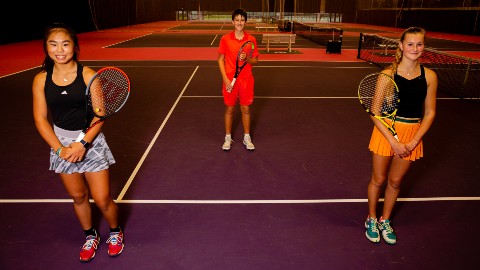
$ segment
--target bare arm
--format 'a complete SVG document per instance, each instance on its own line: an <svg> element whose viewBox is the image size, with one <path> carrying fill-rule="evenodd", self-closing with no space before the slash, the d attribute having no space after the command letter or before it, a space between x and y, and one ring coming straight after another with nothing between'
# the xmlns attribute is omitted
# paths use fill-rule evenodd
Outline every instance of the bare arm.
<svg viewBox="0 0 480 270"><path fill-rule="evenodd" d="M56 136L50 123L48 119L48 109L46 101L44 89L45 85L46 74L47 73L43 72L36 75L33 81L32 89L33 101L33 112L34 122L37 129L41 136L50 147L55 151L60 147L63 146L62 144ZM59 155L64 159L68 159L69 157L68 153L63 148Z"/></svg>
<svg viewBox="0 0 480 270"><path fill-rule="evenodd" d="M230 91L231 89L231 82L228 78L226 74L225 67L225 55L223 54L219 54L218 57L218 63L223 82L225 85L227 89L227 91Z"/></svg>

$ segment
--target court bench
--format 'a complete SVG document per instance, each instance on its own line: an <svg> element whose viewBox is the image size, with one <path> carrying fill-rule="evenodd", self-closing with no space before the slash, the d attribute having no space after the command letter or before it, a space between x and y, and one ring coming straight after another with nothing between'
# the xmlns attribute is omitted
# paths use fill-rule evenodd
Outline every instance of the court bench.
<svg viewBox="0 0 480 270"><path fill-rule="evenodd" d="M259 30L263 29L266 31L267 31L271 30L276 31L278 30L278 26L274 24L264 23L256 23L255 27L257 31L261 31Z"/></svg>
<svg viewBox="0 0 480 270"><path fill-rule="evenodd" d="M296 34L279 33L277 34L263 34L262 37L262 43L266 43L267 45L267 52L270 52L270 44L288 44L288 52L291 52L291 47L293 46L291 45L295 43Z"/></svg>

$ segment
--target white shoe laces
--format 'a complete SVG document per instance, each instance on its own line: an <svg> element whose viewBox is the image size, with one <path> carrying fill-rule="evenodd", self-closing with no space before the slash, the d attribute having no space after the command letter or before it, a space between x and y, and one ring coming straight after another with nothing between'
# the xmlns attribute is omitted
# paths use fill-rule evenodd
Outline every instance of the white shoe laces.
<svg viewBox="0 0 480 270"><path fill-rule="evenodd" d="M106 243L111 243L113 245L117 245L118 243L123 241L123 240L119 233L111 233L109 238L107 239Z"/></svg>
<svg viewBox="0 0 480 270"><path fill-rule="evenodd" d="M92 247L96 248L98 244L98 242L97 238L90 238L88 239L87 239L82 248L82 249L86 250L90 250Z"/></svg>

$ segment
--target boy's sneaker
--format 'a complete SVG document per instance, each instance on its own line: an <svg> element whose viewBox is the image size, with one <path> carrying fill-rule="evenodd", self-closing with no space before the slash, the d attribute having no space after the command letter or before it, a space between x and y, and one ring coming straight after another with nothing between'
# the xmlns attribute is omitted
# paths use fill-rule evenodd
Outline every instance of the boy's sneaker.
<svg viewBox="0 0 480 270"><path fill-rule="evenodd" d="M223 150L226 151L230 150L231 146L231 145L233 142L232 138L230 136L226 136L225 139L224 143L222 147Z"/></svg>
<svg viewBox="0 0 480 270"><path fill-rule="evenodd" d="M249 136L245 136L243 142L243 143L246 147L246 149L251 151L255 150L255 147L251 140L251 137Z"/></svg>
<svg viewBox="0 0 480 270"><path fill-rule="evenodd" d="M377 243L380 241L380 236L379 231L378 222L376 218L373 218L367 217L367 219L365 222L366 233L365 233L367 238L372 242Z"/></svg>
<svg viewBox="0 0 480 270"><path fill-rule="evenodd" d="M379 221L378 226L382 234L382 236L386 243L387 243L392 245L396 243L396 233L395 235L393 228L392 229L391 224L390 220L382 220L382 216Z"/></svg>
<svg viewBox="0 0 480 270"><path fill-rule="evenodd" d="M86 237L86 241L83 246L80 253L80 261L85 262L87 262L91 260L95 257L96 251L97 248L100 241L100 237L98 236L90 235Z"/></svg>
<svg viewBox="0 0 480 270"><path fill-rule="evenodd" d="M120 255L122 252L124 247L123 240L123 232L119 231L121 232L112 232L111 231L110 236L106 242L108 245L109 243L108 250L108 255L112 256L112 257Z"/></svg>

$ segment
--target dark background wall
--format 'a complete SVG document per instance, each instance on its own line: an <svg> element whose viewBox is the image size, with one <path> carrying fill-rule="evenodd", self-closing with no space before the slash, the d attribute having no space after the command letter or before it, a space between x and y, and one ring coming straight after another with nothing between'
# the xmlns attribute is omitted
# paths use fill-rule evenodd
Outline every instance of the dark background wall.
<svg viewBox="0 0 480 270"><path fill-rule="evenodd" d="M473 35L480 35L480 23L478 8L456 9L441 5L439 9L417 9L412 7L420 2L445 3L449 1L441 1L427 0L423 1L407 0L242 0L79 0L59 1L47 0L27 1L11 0L0 3L0 44L7 44L17 42L41 39L44 27L53 22L64 22L70 25L79 33L158 21L171 21L176 20L176 11L206 11L229 12L240 6L251 12L279 11L279 3L284 2L283 12L316 13L320 11L321 2L325 1L325 13L339 13L343 15L343 22L360 23L404 28L410 26L421 26L430 31L446 32ZM369 3L382 4L383 9L373 9ZM403 5L401 11L391 8L399 5ZM452 3L446 3L451 5L455 0L448 0ZM471 3L480 0L470 0Z"/></svg>

